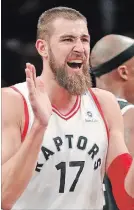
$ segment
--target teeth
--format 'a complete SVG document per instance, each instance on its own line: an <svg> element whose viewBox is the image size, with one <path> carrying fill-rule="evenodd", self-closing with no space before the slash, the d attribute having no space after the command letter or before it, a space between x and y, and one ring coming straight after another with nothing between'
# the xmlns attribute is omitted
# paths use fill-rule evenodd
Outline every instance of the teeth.
<svg viewBox="0 0 134 210"><path fill-rule="evenodd" d="M80 63L81 65L82 61L80 60L72 60L68 62L71 63Z"/></svg>

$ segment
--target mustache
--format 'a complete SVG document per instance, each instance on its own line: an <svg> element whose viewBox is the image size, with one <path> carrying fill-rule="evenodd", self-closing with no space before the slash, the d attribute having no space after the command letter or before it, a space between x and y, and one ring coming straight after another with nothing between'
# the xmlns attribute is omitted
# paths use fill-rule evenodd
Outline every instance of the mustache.
<svg viewBox="0 0 134 210"><path fill-rule="evenodd" d="M67 59L68 61L72 60L76 60L76 59L84 61L86 60L86 55L85 57L84 53L75 52L71 54L70 54Z"/></svg>

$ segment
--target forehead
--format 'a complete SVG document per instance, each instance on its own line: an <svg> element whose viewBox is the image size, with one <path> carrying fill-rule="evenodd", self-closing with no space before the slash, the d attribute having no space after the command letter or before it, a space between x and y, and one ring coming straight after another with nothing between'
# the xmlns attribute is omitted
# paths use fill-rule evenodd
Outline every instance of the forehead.
<svg viewBox="0 0 134 210"><path fill-rule="evenodd" d="M53 29L54 27L53 34L54 36L59 37L64 35L67 34L76 36L89 35L87 26L84 20L79 19L77 20L68 20L63 18L60 18L56 19L53 23Z"/></svg>

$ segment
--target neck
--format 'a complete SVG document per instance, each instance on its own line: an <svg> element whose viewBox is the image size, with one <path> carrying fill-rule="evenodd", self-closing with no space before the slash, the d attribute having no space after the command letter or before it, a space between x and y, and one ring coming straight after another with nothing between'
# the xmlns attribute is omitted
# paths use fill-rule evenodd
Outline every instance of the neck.
<svg viewBox="0 0 134 210"><path fill-rule="evenodd" d="M126 99L127 100L124 90L124 89L120 83L113 81L115 82L108 81L108 83L106 82L98 82L97 87L108 91L112 93L117 97L119 98Z"/></svg>
<svg viewBox="0 0 134 210"><path fill-rule="evenodd" d="M111 90L109 89L108 91L112 92L116 97L127 100L126 95L125 97L124 91L120 88L122 87L118 87L117 91L115 88L111 88Z"/></svg>
<svg viewBox="0 0 134 210"><path fill-rule="evenodd" d="M51 104L57 108L60 111L64 114L68 112L72 107L75 104L77 96L73 95L71 95L68 91L63 88L55 81L53 73L52 73L50 69L47 73L46 68L43 72L42 70L41 78L44 82L46 89L46 91L50 100Z"/></svg>

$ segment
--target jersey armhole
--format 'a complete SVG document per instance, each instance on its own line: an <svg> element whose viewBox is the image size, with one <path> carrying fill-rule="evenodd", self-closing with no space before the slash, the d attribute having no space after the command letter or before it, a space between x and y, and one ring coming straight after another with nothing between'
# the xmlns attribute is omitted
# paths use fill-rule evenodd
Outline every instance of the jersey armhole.
<svg viewBox="0 0 134 210"><path fill-rule="evenodd" d="M134 105L129 104L129 105L126 106L121 109L121 112L123 116L129 109L134 108Z"/></svg>
<svg viewBox="0 0 134 210"><path fill-rule="evenodd" d="M100 103L97 97L91 89L90 87L89 91L95 103L102 118L104 122L104 124L106 128L107 136L109 141L109 131L107 123L105 119L104 114L101 107Z"/></svg>
<svg viewBox="0 0 134 210"><path fill-rule="evenodd" d="M22 94L16 87L12 86L9 88L11 88L20 94L22 97L24 105L24 116L25 114L24 126L23 130L21 134L21 138L22 142L23 142L27 133L29 124L29 115L27 103L25 98Z"/></svg>

